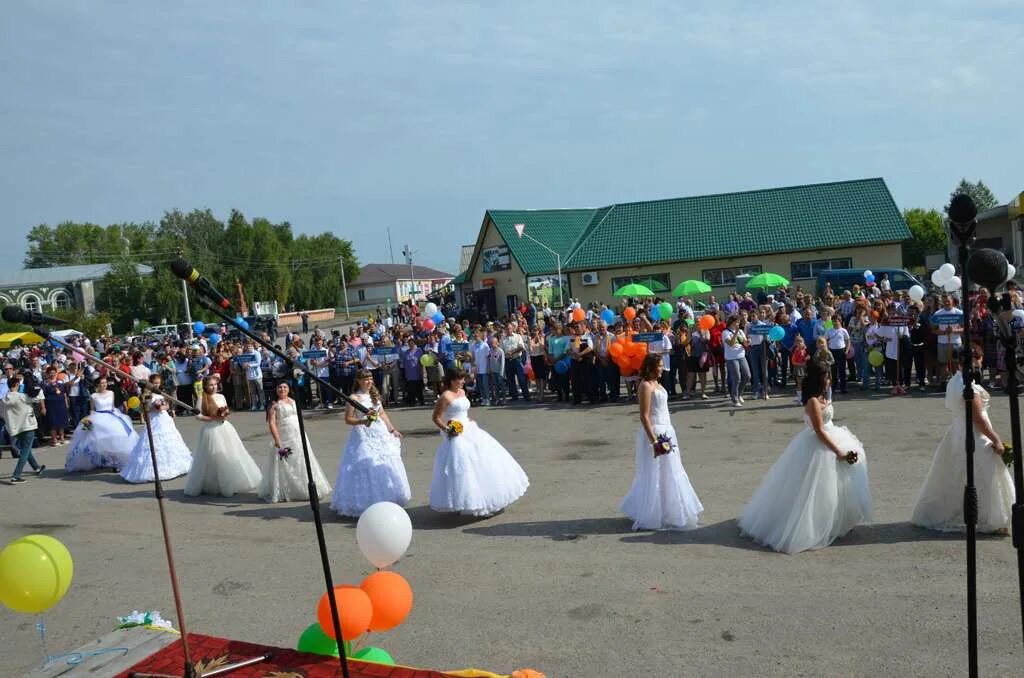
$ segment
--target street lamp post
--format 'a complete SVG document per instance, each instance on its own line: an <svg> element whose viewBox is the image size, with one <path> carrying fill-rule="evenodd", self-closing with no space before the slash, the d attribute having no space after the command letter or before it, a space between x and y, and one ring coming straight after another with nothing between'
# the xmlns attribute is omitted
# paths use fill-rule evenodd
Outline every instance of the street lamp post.
<svg viewBox="0 0 1024 678"><path fill-rule="evenodd" d="M563 289L563 281L561 271L560 254L530 235L525 233L525 224L515 224L515 228L519 238L525 237L539 245L552 254L556 260L557 274L559 289L559 302L561 307L564 308Z"/></svg>

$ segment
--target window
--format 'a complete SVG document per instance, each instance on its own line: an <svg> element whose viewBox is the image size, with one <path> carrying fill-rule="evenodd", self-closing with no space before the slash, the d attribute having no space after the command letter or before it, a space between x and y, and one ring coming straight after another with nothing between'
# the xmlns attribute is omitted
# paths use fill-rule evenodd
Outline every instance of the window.
<svg viewBox="0 0 1024 678"><path fill-rule="evenodd" d="M852 267L852 258L838 258L812 261L796 262L791 262L791 279L805 279L816 278L821 271L837 269L844 269Z"/></svg>
<svg viewBox="0 0 1024 678"><path fill-rule="evenodd" d="M34 312L41 312L41 304L38 296L31 294L27 294L22 299L22 307L26 310Z"/></svg>
<svg viewBox="0 0 1024 678"><path fill-rule="evenodd" d="M702 278L705 283L714 286L725 286L734 284L737 276L747 274L756 275L762 272L762 265L749 265L737 267L714 269L706 269L702 271Z"/></svg>
<svg viewBox="0 0 1024 678"><path fill-rule="evenodd" d="M71 308L71 301L67 293L61 291L56 293L52 297L52 305L55 310L67 310Z"/></svg>
<svg viewBox="0 0 1024 678"><path fill-rule="evenodd" d="M640 284L650 289L657 295L666 294L671 293L670 276L666 273L644 275L630 276L612 278L612 283L611 287L613 293L622 287L629 284Z"/></svg>
<svg viewBox="0 0 1024 678"><path fill-rule="evenodd" d="M361 301L365 301L365 290L363 289L359 289L358 292L358 300Z"/></svg>

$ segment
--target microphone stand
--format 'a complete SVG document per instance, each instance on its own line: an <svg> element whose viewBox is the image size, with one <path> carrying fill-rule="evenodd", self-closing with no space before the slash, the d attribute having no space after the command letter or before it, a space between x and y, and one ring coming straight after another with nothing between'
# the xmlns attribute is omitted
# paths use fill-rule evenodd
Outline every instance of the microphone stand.
<svg viewBox="0 0 1024 678"><path fill-rule="evenodd" d="M165 497L159 471L148 407L142 406L142 417L145 427L155 479L154 488L157 501L174 603L179 624L184 664L184 678L200 678L201 674L196 669L191 657L186 622L175 565L165 506ZM61 347L74 351L96 367L108 371L114 371L111 366L75 346L69 344L59 337L52 336L50 331L43 326L37 325L32 328L35 333ZM152 393L150 386L145 380L136 379L129 374L117 372L118 375L132 380L142 391L144 397L146 392ZM192 412L197 412L195 408L171 396L159 394L165 399Z"/></svg>
<svg viewBox="0 0 1024 678"><path fill-rule="evenodd" d="M319 498L313 477L301 405L297 398L295 402L303 453L307 476L309 501L313 517L333 627L339 650L339 660L343 677L349 678L348 662L341 630L337 603L333 593L334 587L320 511ZM322 389L325 385L362 413L369 412L367 408L316 376L303 364L297 363L281 351L238 322L222 309L200 294L196 296L199 304L284 361L292 373L297 367L306 375L316 380Z"/></svg>
<svg viewBox="0 0 1024 678"><path fill-rule="evenodd" d="M1000 340L1005 348L1005 363L1008 368L1007 392L1008 394L1011 425L1011 438L1013 457L1013 479L1015 491L1015 498L1012 508L1012 543L1017 552L1018 577L1020 596L1022 631L1022 639L1024 639L1024 504L1021 499L1024 492L1024 468L1022 468L1022 438L1020 418L1017 349L1017 335L1021 327L1009 311L1003 311L996 325Z"/></svg>
<svg viewBox="0 0 1024 678"><path fill-rule="evenodd" d="M966 526L967 586L967 613L969 664L969 678L978 678L977 583L977 540L978 500L973 463L975 451L973 412L974 391L972 380L972 355L969 328L971 298L968 293L971 284L968 265L969 245L975 239L976 221L973 217L968 222L961 223L950 220L949 226L950 234L957 239L958 247L958 257L962 279L961 287L963 322L962 356L963 398L965 402L965 441L966 477L963 512Z"/></svg>

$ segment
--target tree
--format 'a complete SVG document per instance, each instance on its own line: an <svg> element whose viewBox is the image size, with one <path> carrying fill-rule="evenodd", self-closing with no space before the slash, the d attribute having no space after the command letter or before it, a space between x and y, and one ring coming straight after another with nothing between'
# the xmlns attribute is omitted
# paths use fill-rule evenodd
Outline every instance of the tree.
<svg viewBox="0 0 1024 678"><path fill-rule="evenodd" d="M999 201L987 186L980 180L974 183L962 178L956 189L950 195L950 202L957 194L966 194L971 197L978 211L981 212L990 209L999 205ZM943 210L948 217L950 203L948 201Z"/></svg>
<svg viewBox="0 0 1024 678"><path fill-rule="evenodd" d="M944 226L944 219L942 213L935 209L913 208L904 211L903 216L910 230L912 238L902 243L902 251L904 266L925 266L925 259L927 255L944 251L947 243L947 236Z"/></svg>

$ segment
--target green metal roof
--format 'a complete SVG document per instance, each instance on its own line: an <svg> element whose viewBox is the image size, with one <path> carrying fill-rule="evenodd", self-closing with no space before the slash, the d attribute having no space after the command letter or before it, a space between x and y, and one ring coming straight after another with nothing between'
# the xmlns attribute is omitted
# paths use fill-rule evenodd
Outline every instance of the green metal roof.
<svg viewBox="0 0 1024 678"><path fill-rule="evenodd" d="M524 215L561 213L569 224L559 228L553 220L548 230L564 234L559 244L565 246L574 231L580 233L568 259L563 255L562 269L580 270L681 261L707 260L781 252L858 246L907 240L912 236L882 178L868 179L683 198L620 204L598 210L567 210L536 212L491 212L502 217L499 229L509 245L532 246L525 254L532 270L550 270L550 254L524 239L518 243L512 223L526 222L528 231L553 248L550 234L538 235ZM578 222L590 213L590 222L582 226ZM523 215L506 219L503 215ZM516 259L523 263L515 247Z"/></svg>
<svg viewBox="0 0 1024 678"><path fill-rule="evenodd" d="M451 284L454 285L460 285L466 283L468 279L469 271L468 269L460 273L454 278L452 279Z"/></svg>
<svg viewBox="0 0 1024 678"><path fill-rule="evenodd" d="M556 271L556 259L549 251L526 237L519 238L514 225L520 223L525 225L524 232L560 254L563 270L568 258L597 213L603 211L592 209L552 209L548 210L488 210L488 215L507 244L512 255L526 274L549 273Z"/></svg>

